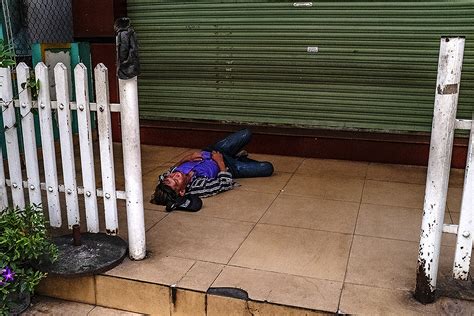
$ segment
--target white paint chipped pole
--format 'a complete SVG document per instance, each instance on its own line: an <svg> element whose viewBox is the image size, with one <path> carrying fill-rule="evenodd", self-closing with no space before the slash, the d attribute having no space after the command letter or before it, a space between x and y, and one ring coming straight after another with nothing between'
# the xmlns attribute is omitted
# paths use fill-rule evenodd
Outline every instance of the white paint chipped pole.
<svg viewBox="0 0 474 316"><path fill-rule="evenodd" d="M457 241L454 261L453 266L453 275L455 279L468 280L471 260L474 228L474 147L474 126L471 126L468 150L466 162L465 177L462 197L461 208L457 237ZM474 112L472 118L474 122Z"/></svg>
<svg viewBox="0 0 474 316"><path fill-rule="evenodd" d="M128 227L129 255L132 260L139 260L144 259L146 252L143 196L141 158L140 143L140 134L138 100L137 76L133 78L125 80L119 79L121 114L122 141L124 166L125 188L127 198L126 203Z"/></svg>
<svg viewBox="0 0 474 316"><path fill-rule="evenodd" d="M423 304L432 303L435 299L435 295L440 248L449 178L457 106L459 91L465 39L461 37L441 37L435 99L428 167L423 213L423 218L420 236L420 240L415 298Z"/></svg>

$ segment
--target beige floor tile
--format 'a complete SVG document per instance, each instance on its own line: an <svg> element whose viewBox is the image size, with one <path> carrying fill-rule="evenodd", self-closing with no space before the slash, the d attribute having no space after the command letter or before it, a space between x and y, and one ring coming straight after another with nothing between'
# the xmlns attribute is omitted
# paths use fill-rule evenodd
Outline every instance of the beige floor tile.
<svg viewBox="0 0 474 316"><path fill-rule="evenodd" d="M168 163L185 152L189 150L189 148L180 147L160 146L146 145L142 145L141 150L142 160L148 161L152 161L158 164Z"/></svg>
<svg viewBox="0 0 474 316"><path fill-rule="evenodd" d="M211 285L221 272L224 266L225 265L206 262L201 261L197 261L191 268L177 284L177 287L182 288L189 289L197 291L206 292Z"/></svg>
<svg viewBox="0 0 474 316"><path fill-rule="evenodd" d="M297 227L346 233L353 233L356 221L359 205L359 203L320 199L280 194L265 214L260 223Z"/></svg>
<svg viewBox="0 0 474 316"><path fill-rule="evenodd" d="M412 184L392 182L367 180L365 185L362 199L362 203L397 206L410 208L423 209L425 186L420 184Z"/></svg>
<svg viewBox="0 0 474 316"><path fill-rule="evenodd" d="M342 283L338 282L317 279L272 272L261 271L243 268L227 266L213 284L212 287L232 287L246 290L250 299L255 300L313 309L333 312L337 311L338 304L342 286Z"/></svg>
<svg viewBox="0 0 474 316"><path fill-rule="evenodd" d="M153 315L169 315L170 311L170 294L169 287L155 284L130 280L107 276L99 275L96 278L96 291L97 305L118 309Z"/></svg>
<svg viewBox="0 0 474 316"><path fill-rule="evenodd" d="M411 291L383 289L345 283L340 304L340 312L355 315L467 315L471 315L474 308L474 303L472 302L444 298L440 298L433 304L423 305L415 300Z"/></svg>
<svg viewBox="0 0 474 316"><path fill-rule="evenodd" d="M287 194L305 196L319 197L327 199L340 200L356 202L360 202L361 197L364 184L364 180L354 178L350 179L343 177L331 177L309 176L299 174L295 174L286 186L283 191Z"/></svg>
<svg viewBox="0 0 474 316"><path fill-rule="evenodd" d="M196 214L221 218L252 222L256 223L262 216L278 195L274 193L264 193L241 190L239 187L232 190L209 198L203 199L203 208Z"/></svg>
<svg viewBox="0 0 474 316"><path fill-rule="evenodd" d="M447 204L448 208L451 213L459 213L461 208L462 198L463 189L461 188L450 187L448 190L447 199Z"/></svg>
<svg viewBox="0 0 474 316"><path fill-rule="evenodd" d="M301 164L305 158L300 157L280 156L275 155L257 154L250 153L249 158L259 161L268 161L272 163L276 172L281 172L294 173Z"/></svg>
<svg viewBox="0 0 474 316"><path fill-rule="evenodd" d="M156 170L165 167L169 168L177 161L176 156L177 157L188 150L187 148L175 147L149 146L147 145L142 145L142 174L146 176L156 173Z"/></svg>
<svg viewBox="0 0 474 316"><path fill-rule="evenodd" d="M251 314L249 315L271 315L300 316L319 316L334 315L334 313L328 312L317 311L295 307L290 306L273 304L269 304L265 302L261 302L249 301L247 305L248 305L248 310Z"/></svg>
<svg viewBox="0 0 474 316"><path fill-rule="evenodd" d="M250 300L265 301L268 297L270 293L274 288L283 286L282 281L286 275L280 273L257 270L227 265L223 269L221 273L211 286L211 288L216 288L229 287L244 290L248 295Z"/></svg>
<svg viewBox="0 0 474 316"><path fill-rule="evenodd" d="M354 236L345 282L363 285L394 289L413 290L415 286L416 272L419 242L414 242L359 236ZM439 273L450 273L454 251L452 247L443 246L441 250Z"/></svg>
<svg viewBox="0 0 474 316"><path fill-rule="evenodd" d="M401 241L359 236L355 236L352 247L347 270L346 282L386 288L401 289L409 290L414 288L416 264L417 264L418 247L418 243L414 242Z"/></svg>
<svg viewBox="0 0 474 316"><path fill-rule="evenodd" d="M450 187L463 187L464 183L464 179L465 171L464 169L456 169L452 168L450 173L449 184Z"/></svg>
<svg viewBox="0 0 474 316"><path fill-rule="evenodd" d="M297 170L296 173L310 176L327 177L338 177L353 178L364 179L366 175L368 164L367 162L361 162L341 160L323 159L313 159L307 158L303 162Z"/></svg>
<svg viewBox="0 0 474 316"><path fill-rule="evenodd" d="M375 237L379 237L411 241L419 241L422 216L423 211L420 209L412 209L393 206L388 206L369 204L361 204L359 215L357 221L356 234Z"/></svg>
<svg viewBox="0 0 474 316"><path fill-rule="evenodd" d="M147 231L169 214L162 212L147 210L145 209L144 215L145 217L145 230ZM123 238L124 240L128 240L128 230L126 212L125 205L119 211L119 236Z"/></svg>
<svg viewBox="0 0 474 316"><path fill-rule="evenodd" d="M155 169L160 166L170 166L176 157L188 150L187 148L159 146L141 145L141 151L142 173L145 175L151 172ZM123 157L122 148L120 143L114 143L114 162L116 173L116 177L123 177ZM98 167L100 164L99 160L97 155L96 164ZM79 159L76 163L77 166L80 166ZM100 152L97 149L96 152Z"/></svg>
<svg viewBox="0 0 474 316"><path fill-rule="evenodd" d="M350 235L297 228L278 226L263 224L258 224L231 260L230 264L237 266L304 276L336 281L343 281L351 239Z"/></svg>
<svg viewBox="0 0 474 316"><path fill-rule="evenodd" d="M152 252L146 259L139 261L133 261L127 258L118 266L111 270L104 273L104 275L113 276L135 280L166 285L176 284L189 270L193 266L195 262L194 260L172 257L162 257L156 256Z"/></svg>
<svg viewBox="0 0 474 316"><path fill-rule="evenodd" d="M150 241L149 250L154 251L155 255L160 256L173 256L217 263L227 263L246 237L254 224L202 216L183 212L174 212L170 214L147 233L147 237Z"/></svg>
<svg viewBox="0 0 474 316"><path fill-rule="evenodd" d="M368 236L419 242L420 238L420 232L423 213L422 209L414 209L391 206L386 206L370 204L361 204L357 221L356 234ZM445 217L444 223L449 224L452 222L448 212ZM443 238L443 244L447 245L450 243L445 243Z"/></svg>
<svg viewBox="0 0 474 316"><path fill-rule="evenodd" d="M396 182L408 183L417 184L426 184L426 176L427 168L424 166L402 165L394 164L388 164L370 163L368 168L367 177L368 180L374 180Z"/></svg>
<svg viewBox="0 0 474 316"><path fill-rule="evenodd" d="M241 185L238 189L249 191L259 192L266 193L279 193L285 186L292 175L291 173L278 172L274 172L273 176L267 177L249 178L235 179Z"/></svg>
<svg viewBox="0 0 474 316"><path fill-rule="evenodd" d="M452 213L450 213L450 214L452 221L453 224L459 224L460 214L461 213L454 212Z"/></svg>
<svg viewBox="0 0 474 316"><path fill-rule="evenodd" d="M44 296L37 296L33 298L32 303L28 309L24 313L20 314L25 316L50 315L64 315L79 316L88 315L94 309L94 305L80 303L56 299Z"/></svg>

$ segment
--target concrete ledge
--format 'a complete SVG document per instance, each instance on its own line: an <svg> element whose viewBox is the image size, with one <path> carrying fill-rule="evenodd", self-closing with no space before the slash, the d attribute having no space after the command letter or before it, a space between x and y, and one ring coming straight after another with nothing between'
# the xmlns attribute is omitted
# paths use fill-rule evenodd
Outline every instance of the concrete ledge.
<svg viewBox="0 0 474 316"><path fill-rule="evenodd" d="M208 294L203 292L134 280L103 275L98 275L89 277L73 278L48 277L40 283L37 293L46 296L101 306L133 312L154 315L204 315L220 316L226 315L332 315L333 313L270 303L251 300L245 300L222 296Z"/></svg>
<svg viewBox="0 0 474 316"><path fill-rule="evenodd" d="M96 299L95 280L94 276L81 277L75 278L64 278L53 276L48 276L47 278L42 280L37 289L37 293L43 295L66 300L90 304L96 304Z"/></svg>

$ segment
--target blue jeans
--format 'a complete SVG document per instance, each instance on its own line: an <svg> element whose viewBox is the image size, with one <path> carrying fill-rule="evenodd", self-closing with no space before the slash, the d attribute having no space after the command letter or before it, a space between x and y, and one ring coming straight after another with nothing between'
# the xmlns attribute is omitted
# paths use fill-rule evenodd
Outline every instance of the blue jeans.
<svg viewBox="0 0 474 316"><path fill-rule="evenodd" d="M233 176L235 178L264 177L271 176L274 170L273 165L269 162L259 162L246 157L236 157L236 154L246 145L250 142L251 137L251 133L249 129L244 129L234 133L219 141L213 145L208 147L204 150L212 151L213 150L221 152L224 157L224 161L230 172Z"/></svg>

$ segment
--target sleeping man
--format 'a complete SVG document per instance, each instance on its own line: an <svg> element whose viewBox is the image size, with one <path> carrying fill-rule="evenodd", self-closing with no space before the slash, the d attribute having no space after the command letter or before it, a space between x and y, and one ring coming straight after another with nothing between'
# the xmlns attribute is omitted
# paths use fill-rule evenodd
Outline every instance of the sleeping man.
<svg viewBox="0 0 474 316"><path fill-rule="evenodd" d="M250 159L243 147L248 144L251 138L251 130L245 129L234 133L201 151L189 154L163 174L159 176L158 184L150 202L159 205L165 205L168 211L178 209L192 211L200 210L202 203L199 198L211 196L231 189L235 186L234 178L263 177L271 176L274 169L270 162L261 162Z"/></svg>

